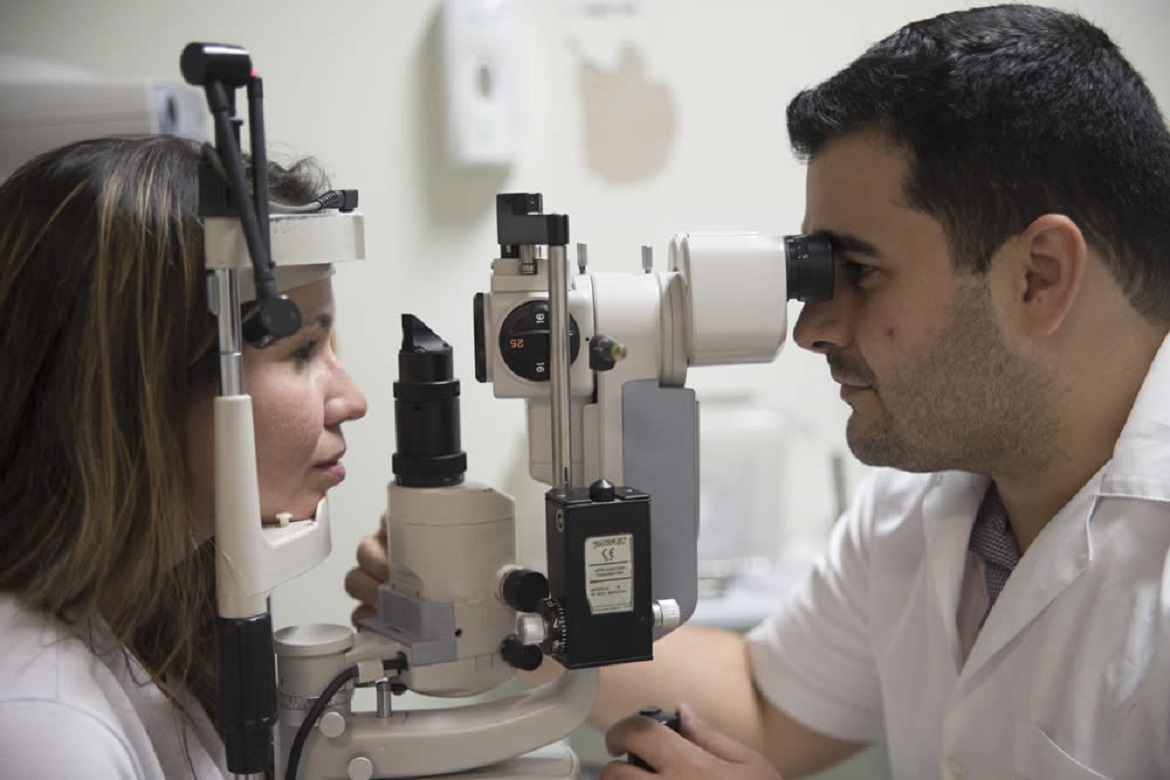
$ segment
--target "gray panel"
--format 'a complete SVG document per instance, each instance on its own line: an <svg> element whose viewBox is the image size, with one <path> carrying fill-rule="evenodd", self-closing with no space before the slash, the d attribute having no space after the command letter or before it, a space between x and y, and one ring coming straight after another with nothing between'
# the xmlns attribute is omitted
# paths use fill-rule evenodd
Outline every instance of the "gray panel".
<svg viewBox="0 0 1170 780"><path fill-rule="evenodd" d="M456 624L453 604L422 601L397 592L382 584L378 589L379 604L377 617L362 621L363 626L397 641L411 648L411 663L416 666L422 666L458 660L455 637Z"/></svg>
<svg viewBox="0 0 1170 780"><path fill-rule="evenodd" d="M698 404L694 391L688 388L660 387L655 379L628 383L623 386L623 452L625 484L651 495L651 523L653 596L654 600L673 599L679 604L682 620L686 621L694 611L697 600L697 544L699 529L699 431ZM665 630L655 629L655 640L666 634Z"/></svg>

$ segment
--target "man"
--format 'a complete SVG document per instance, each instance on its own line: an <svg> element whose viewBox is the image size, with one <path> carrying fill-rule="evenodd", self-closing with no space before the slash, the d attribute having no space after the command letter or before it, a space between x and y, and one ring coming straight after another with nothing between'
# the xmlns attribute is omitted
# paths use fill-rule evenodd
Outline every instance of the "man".
<svg viewBox="0 0 1170 780"><path fill-rule="evenodd" d="M1147 88L1104 33L1076 16L1026 5L950 13L902 28L824 84L796 96L787 112L795 151L808 160L806 230L832 238L839 272L834 299L806 305L794 331L799 345L824 354L851 412L846 436L858 459L878 467L834 530L827 552L804 583L783 597L774 614L747 637L686 625L656 644L654 662L605 668L593 722L604 728L613 753L636 752L664 777L788 778L834 764L873 740L887 741L894 777L1144 778L1170 775L1170 270L1170 133ZM632 712L647 704L681 703L682 736ZM613 762L603 780L648 776L629 764Z"/></svg>

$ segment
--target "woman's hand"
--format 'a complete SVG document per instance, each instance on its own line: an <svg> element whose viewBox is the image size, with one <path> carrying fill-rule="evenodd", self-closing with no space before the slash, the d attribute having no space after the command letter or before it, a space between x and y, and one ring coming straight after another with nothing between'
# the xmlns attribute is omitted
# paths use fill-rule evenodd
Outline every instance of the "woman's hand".
<svg viewBox="0 0 1170 780"><path fill-rule="evenodd" d="M633 752L656 770L659 777L697 780L781 780L780 775L762 755L710 727L686 703L678 706L681 735L652 719L637 715L626 718L610 728L606 735L606 747L613 756ZM652 777L650 773L624 761L611 761L604 769L600 780L632 780Z"/></svg>
<svg viewBox="0 0 1170 780"><path fill-rule="evenodd" d="M357 550L357 567L350 570L345 577L345 591L361 603L352 613L351 620L356 627L361 620L376 616L377 610L377 587L388 579L388 554L386 530L386 519L384 514L377 531L363 539Z"/></svg>

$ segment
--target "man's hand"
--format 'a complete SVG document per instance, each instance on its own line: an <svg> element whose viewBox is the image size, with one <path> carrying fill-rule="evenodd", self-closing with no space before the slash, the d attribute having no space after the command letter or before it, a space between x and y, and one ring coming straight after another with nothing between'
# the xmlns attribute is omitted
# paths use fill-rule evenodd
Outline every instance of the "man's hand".
<svg viewBox="0 0 1170 780"><path fill-rule="evenodd" d="M363 619L374 617L377 613L377 587L388 579L388 556L385 516L383 515L378 531L363 539L357 550L357 567L348 572L345 579L346 592L361 603L352 613L351 620L355 626Z"/></svg>
<svg viewBox="0 0 1170 780"><path fill-rule="evenodd" d="M606 747L613 756L633 752L656 769L659 777L720 780L780 780L780 775L762 755L717 731L702 721L690 706L684 703L678 706L681 736L660 723L637 714L616 723L606 734ZM653 775L624 761L612 761L605 767L600 780L630 780L653 777Z"/></svg>

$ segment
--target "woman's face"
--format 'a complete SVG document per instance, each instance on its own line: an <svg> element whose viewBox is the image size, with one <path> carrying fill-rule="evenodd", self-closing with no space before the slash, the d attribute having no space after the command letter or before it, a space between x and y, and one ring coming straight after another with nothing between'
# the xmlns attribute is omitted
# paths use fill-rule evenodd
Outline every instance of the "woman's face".
<svg viewBox="0 0 1170 780"><path fill-rule="evenodd" d="M342 481L346 473L341 461L346 448L340 424L365 416L366 400L344 368L332 348L333 296L329 278L293 289L287 293L300 309L303 326L297 333L264 349L244 348L244 389L252 398L262 519L271 523L280 513L289 512L294 519L311 518L325 492ZM213 393L197 399L188 418L188 443L193 485L204 531L199 537L206 538L214 527L214 488Z"/></svg>

